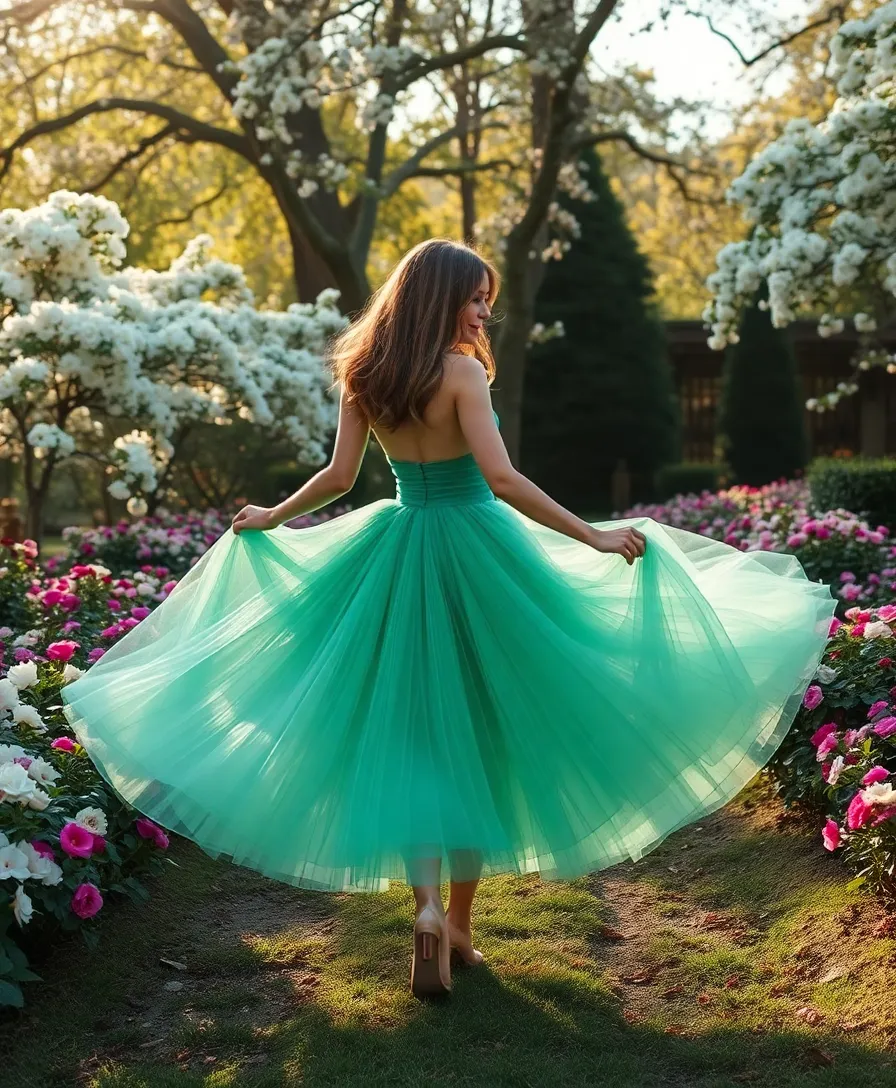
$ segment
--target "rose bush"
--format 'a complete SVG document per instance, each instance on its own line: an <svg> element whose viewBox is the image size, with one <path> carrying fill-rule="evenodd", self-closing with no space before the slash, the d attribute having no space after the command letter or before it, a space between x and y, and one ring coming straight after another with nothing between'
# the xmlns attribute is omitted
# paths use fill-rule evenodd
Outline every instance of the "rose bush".
<svg viewBox="0 0 896 1088"><path fill-rule="evenodd" d="M896 692L896 603L872 609L849 608L844 622L834 619L826 653L792 729L769 768L786 803L800 802L819 813L823 846L830 851L843 849L848 863L857 869L859 878L877 891L896 892Z"/></svg>

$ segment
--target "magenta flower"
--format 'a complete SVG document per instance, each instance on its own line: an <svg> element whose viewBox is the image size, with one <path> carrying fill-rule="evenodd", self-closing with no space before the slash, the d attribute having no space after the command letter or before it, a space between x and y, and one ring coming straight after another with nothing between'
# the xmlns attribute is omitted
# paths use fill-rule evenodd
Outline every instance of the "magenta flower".
<svg viewBox="0 0 896 1088"><path fill-rule="evenodd" d="M75 915L82 919L88 919L97 914L103 905L103 898L98 888L93 883L83 883L77 887L71 899L70 908Z"/></svg>
<svg viewBox="0 0 896 1088"><path fill-rule="evenodd" d="M145 606L135 606L130 611L132 617L138 621L141 621L149 615L151 610Z"/></svg>
<svg viewBox="0 0 896 1088"><path fill-rule="evenodd" d="M107 601L108 608L112 611L119 611L121 608L121 602L115 598L112 598Z"/></svg>
<svg viewBox="0 0 896 1088"><path fill-rule="evenodd" d="M816 757L819 762L823 760L826 755L838 747L839 739L836 732L830 732L823 738L817 748Z"/></svg>
<svg viewBox="0 0 896 1088"><path fill-rule="evenodd" d="M51 846L47 843L41 840L32 840L31 845L32 847L38 854L51 860L55 860L55 854Z"/></svg>
<svg viewBox="0 0 896 1088"><path fill-rule="evenodd" d="M26 647L18 647L13 652L13 656L18 663L35 659L36 655L31 650Z"/></svg>
<svg viewBox="0 0 896 1088"><path fill-rule="evenodd" d="M67 736L63 736L52 741L51 748L62 750L67 752L71 752L74 750L75 744L73 740Z"/></svg>
<svg viewBox="0 0 896 1088"><path fill-rule="evenodd" d="M99 647L95 647L88 655L88 662L92 664L103 656L105 652L105 648Z"/></svg>
<svg viewBox="0 0 896 1088"><path fill-rule="evenodd" d="M849 632L850 635L857 638L862 636L866 627L866 623L862 622L863 623L856 623L853 627Z"/></svg>
<svg viewBox="0 0 896 1088"><path fill-rule="evenodd" d="M803 706L810 711L815 709L822 701L824 695L820 686L814 684L809 686L803 698Z"/></svg>
<svg viewBox="0 0 896 1088"><path fill-rule="evenodd" d="M67 634L79 629L82 626L80 622L72 620L64 622L61 629L62 633Z"/></svg>
<svg viewBox="0 0 896 1088"><path fill-rule="evenodd" d="M839 847L841 839L839 825L833 819L828 819L822 831L822 839L825 850L834 851Z"/></svg>
<svg viewBox="0 0 896 1088"><path fill-rule="evenodd" d="M104 629L100 632L100 636L106 638L112 638L116 637L121 633L121 629L120 625L116 623Z"/></svg>
<svg viewBox="0 0 896 1088"><path fill-rule="evenodd" d="M867 713L867 717L871 719L875 717L883 711L887 709L889 704L886 700L880 700L872 704Z"/></svg>
<svg viewBox="0 0 896 1088"><path fill-rule="evenodd" d="M889 772L884 768L880 766L875 766L869 770L861 780L863 785L870 785L874 783L882 781L889 777Z"/></svg>
<svg viewBox="0 0 896 1088"><path fill-rule="evenodd" d="M850 803L847 810L847 826L849 830L856 830L862 827L868 822L872 815L873 807L866 802L860 791L855 794Z"/></svg>
<svg viewBox="0 0 896 1088"><path fill-rule="evenodd" d="M80 647L79 643L69 640L63 640L52 643L48 646L46 652L47 659L63 662L68 662Z"/></svg>
<svg viewBox="0 0 896 1088"><path fill-rule="evenodd" d="M69 822L62 829L59 836L61 848L71 857L88 857L94 852L94 834L77 823Z"/></svg>
<svg viewBox="0 0 896 1088"><path fill-rule="evenodd" d="M145 817L139 817L135 822L136 831L140 837L153 841L154 845L162 849L166 849L169 845L169 841L168 837L160 827L152 821Z"/></svg>
<svg viewBox="0 0 896 1088"><path fill-rule="evenodd" d="M893 660L888 657L884 657L878 661L878 667L883 668L889 667L893 664Z"/></svg>
<svg viewBox="0 0 896 1088"><path fill-rule="evenodd" d="M875 734L883 738L888 737L896 733L896 717L888 716L878 720L873 726L873 730Z"/></svg>
<svg viewBox="0 0 896 1088"><path fill-rule="evenodd" d="M896 605L888 604L876 609L878 618L888 623L895 619L896 619Z"/></svg>
<svg viewBox="0 0 896 1088"><path fill-rule="evenodd" d="M833 617L830 622L828 637L832 637L843 624L839 618Z"/></svg>
<svg viewBox="0 0 896 1088"><path fill-rule="evenodd" d="M835 723L830 722L824 724L817 729L810 739L810 743L817 748L828 735L836 732L837 727Z"/></svg>
<svg viewBox="0 0 896 1088"><path fill-rule="evenodd" d="M79 595L72 593L66 593L60 602L60 609L65 612L71 612L75 611L80 607L81 601Z"/></svg>
<svg viewBox="0 0 896 1088"><path fill-rule="evenodd" d="M49 589L44 594L42 600L44 607L49 608L58 603L62 598L63 594L58 590L54 589Z"/></svg>
<svg viewBox="0 0 896 1088"><path fill-rule="evenodd" d="M106 847L106 841L104 837L98 834L93 834L93 854L104 854Z"/></svg>

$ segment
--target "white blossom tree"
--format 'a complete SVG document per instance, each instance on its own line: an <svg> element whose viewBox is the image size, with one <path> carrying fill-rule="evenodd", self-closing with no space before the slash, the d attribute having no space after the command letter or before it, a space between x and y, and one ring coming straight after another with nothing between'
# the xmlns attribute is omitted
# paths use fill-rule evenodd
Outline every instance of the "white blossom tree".
<svg viewBox="0 0 896 1088"><path fill-rule="evenodd" d="M893 322L896 305L896 2L889 0L866 17L845 22L830 41L838 99L821 124L800 120L790 122L780 137L757 156L729 189L729 201L740 206L753 227L748 239L726 245L717 256L717 270L707 281L713 297L703 316L711 328L710 346L719 349L736 341L740 317L764 281L768 287L770 316L775 327L784 327L800 314L818 317L818 334L825 337L842 332L848 319L860 335L860 348L853 362L857 371L881 367L896 374L896 357L882 346L878 334ZM826 411L859 387L853 379L806 403L809 410Z"/></svg>
<svg viewBox="0 0 896 1088"><path fill-rule="evenodd" d="M108 489L116 498L141 500L163 487L179 446L192 424L247 419L292 442L300 459L312 465L324 460L324 438L335 423L336 409L322 355L326 340L346 322L336 306L336 291L324 292L315 304L297 304L282 312L256 309L239 267L210 258L208 237L196 238L166 272L123 266L128 226L116 205L103 198L60 191L35 208L0 212L0 455L21 461L28 501L27 528L33 538L40 539L44 503L55 467L65 458L81 456L104 461L112 478ZM116 418L134 427L129 433L112 433Z"/></svg>

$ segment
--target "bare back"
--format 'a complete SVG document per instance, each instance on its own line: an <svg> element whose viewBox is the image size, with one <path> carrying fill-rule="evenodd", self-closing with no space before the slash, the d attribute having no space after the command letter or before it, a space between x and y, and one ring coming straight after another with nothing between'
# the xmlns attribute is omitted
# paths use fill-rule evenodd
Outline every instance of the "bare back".
<svg viewBox="0 0 896 1088"><path fill-rule="evenodd" d="M422 423L412 421L404 423L394 431L387 431L371 428L382 449L391 460L421 462L448 460L470 453L470 445L465 437L458 418L456 381L454 372L457 360L467 358L447 354L445 364L445 376L439 389L427 406Z"/></svg>

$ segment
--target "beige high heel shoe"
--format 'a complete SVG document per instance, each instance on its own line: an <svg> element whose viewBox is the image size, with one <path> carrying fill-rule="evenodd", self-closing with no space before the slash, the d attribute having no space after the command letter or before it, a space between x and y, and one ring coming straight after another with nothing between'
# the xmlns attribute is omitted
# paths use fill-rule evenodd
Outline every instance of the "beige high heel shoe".
<svg viewBox="0 0 896 1088"><path fill-rule="evenodd" d="M451 949L447 921L444 915L439 913L434 906L429 905L422 908L416 918L414 928L414 944L411 971L411 990L418 999L450 994L452 984L450 965Z"/></svg>
<svg viewBox="0 0 896 1088"><path fill-rule="evenodd" d="M480 951L472 947L471 941L468 949L460 946L462 942L455 939L459 933L449 920L448 925L451 942L451 966L458 966L462 965L471 966L478 966L482 964L484 957ZM466 946L465 938L462 945Z"/></svg>

